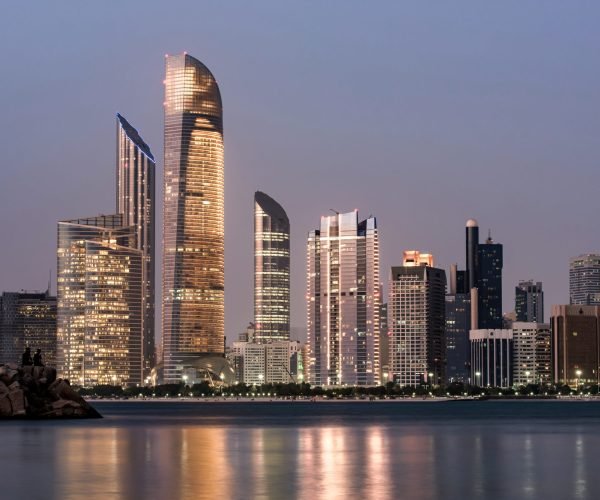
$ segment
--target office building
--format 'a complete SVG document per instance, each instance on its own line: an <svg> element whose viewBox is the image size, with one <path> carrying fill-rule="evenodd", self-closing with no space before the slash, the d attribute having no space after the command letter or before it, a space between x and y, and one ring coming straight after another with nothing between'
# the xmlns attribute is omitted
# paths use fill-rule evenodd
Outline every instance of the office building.
<svg viewBox="0 0 600 500"><path fill-rule="evenodd" d="M58 222L57 327L57 365L59 376L70 380L72 384L86 386L105 384L133 386L142 383L143 289L143 252L137 248L135 226L123 226L123 215L117 214Z"/></svg>
<svg viewBox="0 0 600 500"><path fill-rule="evenodd" d="M290 225L286 212L277 202L264 193L256 191L254 201L254 318L257 342L285 341L290 339Z"/></svg>
<svg viewBox="0 0 600 500"><path fill-rule="evenodd" d="M274 384L295 383L301 381L298 376L301 372L302 363L301 359L301 344L297 341L275 341L266 343L250 342L240 340L232 343L232 363L236 372L236 381L259 386L264 383Z"/></svg>
<svg viewBox="0 0 600 500"><path fill-rule="evenodd" d="M477 280L478 310L477 312L479 329L501 329L503 324L502 321L502 279L503 257L503 245L494 242L489 235L486 242L478 245L478 276Z"/></svg>
<svg viewBox="0 0 600 500"><path fill-rule="evenodd" d="M142 337L143 367L144 375L147 376L156 363L155 352L155 270L155 161L149 147L143 140L135 128L121 115L117 113L117 128L116 203L117 213L123 215L123 225L135 227L135 247L143 253L142 280L143 284L142 309L143 333Z"/></svg>
<svg viewBox="0 0 600 500"><path fill-rule="evenodd" d="M56 297L51 296L49 289L45 292L4 292L0 297L0 364L21 362L21 356L26 347L30 347L33 355L37 349L41 349L44 364L51 366L56 366Z"/></svg>
<svg viewBox="0 0 600 500"><path fill-rule="evenodd" d="M470 349L469 334L471 314L471 307L470 294L460 293L446 294L445 301L445 331L446 361L446 381L450 383L456 382L465 383L470 383Z"/></svg>
<svg viewBox="0 0 600 500"><path fill-rule="evenodd" d="M527 322L542 323L544 319L544 296L542 288L542 282L536 282L530 280L528 281L520 281L515 289L515 309L516 321L521 322Z"/></svg>
<svg viewBox="0 0 600 500"><path fill-rule="evenodd" d="M373 216L359 222L357 210L350 212L321 217L320 229L309 232L307 251L307 303L308 315L307 328L310 353L310 383L314 385L375 385L379 383L379 354L378 350L379 332L380 285L379 280L379 247L376 220Z"/></svg>
<svg viewBox="0 0 600 500"><path fill-rule="evenodd" d="M445 304L446 278L444 270L433 267L433 257L427 254L422 257L413 251L404 253L403 266L392 267L389 287L388 308L390 339L389 363L392 380L402 386L414 386L422 384L441 384L445 379L444 367L445 345L444 331L445 327Z"/></svg>
<svg viewBox="0 0 600 500"><path fill-rule="evenodd" d="M388 316L388 310L387 303L383 303L380 305L379 320L379 358L380 374L379 379L381 384L384 385L390 380L389 375L389 339ZM382 291L380 286L380 296L383 297Z"/></svg>
<svg viewBox="0 0 600 500"><path fill-rule="evenodd" d="M517 386L531 384L546 384L551 383L551 338L550 325L541 323L529 322L517 322L512 323L513 341L513 349L512 368L513 384Z"/></svg>
<svg viewBox="0 0 600 500"><path fill-rule="evenodd" d="M570 259L569 272L569 281L570 303L574 305L576 304L583 305L600 305L600 254L585 254Z"/></svg>
<svg viewBox="0 0 600 500"><path fill-rule="evenodd" d="M471 378L473 384L482 387L486 386L507 388L512 386L513 331L509 329L477 329L470 331L469 335L471 346Z"/></svg>
<svg viewBox="0 0 600 500"><path fill-rule="evenodd" d="M168 383L179 382L186 367L197 363L200 357L224 356L224 177L223 118L220 92L215 78L206 66L187 53L166 57L165 101L164 194L163 269L163 330L164 381Z"/></svg>
<svg viewBox="0 0 600 500"><path fill-rule="evenodd" d="M564 384L573 387L590 384L596 385L600 382L598 369L600 365L600 306L582 305L553 305L551 319L552 333L553 376L555 384Z"/></svg>

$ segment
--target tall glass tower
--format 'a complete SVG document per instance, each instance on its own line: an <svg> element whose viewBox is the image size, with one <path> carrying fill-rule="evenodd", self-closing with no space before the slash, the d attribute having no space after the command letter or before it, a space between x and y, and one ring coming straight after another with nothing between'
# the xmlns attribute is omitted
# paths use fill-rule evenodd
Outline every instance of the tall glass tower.
<svg viewBox="0 0 600 500"><path fill-rule="evenodd" d="M373 216L360 222L356 211L321 218L320 229L310 232L308 236L307 253L307 325L310 356L310 383L317 385L373 385L379 383L379 311L381 302L379 276L379 247L376 220Z"/></svg>
<svg viewBox="0 0 600 500"><path fill-rule="evenodd" d="M155 279L154 265L155 251L155 161L150 149L137 132L122 115L117 114L116 203L117 213L123 215L123 225L135 227L135 247L143 252L143 287L144 291L142 300L143 340L143 366L144 376L148 376L155 363L155 331L154 327Z"/></svg>
<svg viewBox="0 0 600 500"><path fill-rule="evenodd" d="M569 282L570 304L577 305L600 305L600 254L584 254L570 259L569 268Z"/></svg>
<svg viewBox="0 0 600 500"><path fill-rule="evenodd" d="M196 59L185 53L166 57L164 156L163 304L163 350L165 382L179 382L186 364L206 354L224 354L224 160L222 102L217 82L208 68Z"/></svg>
<svg viewBox="0 0 600 500"><path fill-rule="evenodd" d="M254 201L254 254L255 258L254 271L254 302L255 340L260 343L275 341L289 340L290 334L290 227L289 220L285 211L276 201L264 193L256 191Z"/></svg>

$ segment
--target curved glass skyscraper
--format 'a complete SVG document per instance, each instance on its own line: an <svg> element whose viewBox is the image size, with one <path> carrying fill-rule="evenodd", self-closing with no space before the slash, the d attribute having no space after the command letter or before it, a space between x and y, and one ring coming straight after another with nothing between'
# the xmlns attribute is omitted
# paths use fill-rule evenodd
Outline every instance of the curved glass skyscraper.
<svg viewBox="0 0 600 500"><path fill-rule="evenodd" d="M254 231L255 235L254 296L255 341L261 343L273 341L289 340L290 334L290 227L289 220L285 211L276 201L264 193L257 191L255 195L254 212Z"/></svg>
<svg viewBox="0 0 600 500"><path fill-rule="evenodd" d="M163 265L163 338L164 382L180 381L187 364L207 353L224 354L224 162L222 106L220 92L215 78L206 66L196 59L185 53L166 57L165 101L164 200Z"/></svg>
<svg viewBox="0 0 600 500"><path fill-rule="evenodd" d="M123 226L133 226L135 231L135 247L143 252L143 292L142 303L143 337L142 341L143 351L143 367L145 376L149 375L150 371L155 365L154 303L155 285L154 259L155 255L155 161L150 149L137 132L122 115L117 114L117 130L116 203L117 213L123 214Z"/></svg>

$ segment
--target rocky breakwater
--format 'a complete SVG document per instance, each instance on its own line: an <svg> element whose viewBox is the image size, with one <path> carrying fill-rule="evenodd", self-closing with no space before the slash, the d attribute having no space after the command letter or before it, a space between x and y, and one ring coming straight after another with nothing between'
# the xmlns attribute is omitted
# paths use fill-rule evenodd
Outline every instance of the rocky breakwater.
<svg viewBox="0 0 600 500"><path fill-rule="evenodd" d="M101 418L100 414L79 395L70 385L68 381L56 377L56 369L51 367L31 366L25 366L20 368L13 364L0 365L0 419L7 418L36 418L43 419L66 418Z"/></svg>

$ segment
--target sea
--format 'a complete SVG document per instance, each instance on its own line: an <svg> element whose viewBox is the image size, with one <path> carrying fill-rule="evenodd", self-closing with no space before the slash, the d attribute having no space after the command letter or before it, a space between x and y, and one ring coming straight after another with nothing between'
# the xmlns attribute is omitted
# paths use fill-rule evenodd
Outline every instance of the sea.
<svg viewBox="0 0 600 500"><path fill-rule="evenodd" d="M600 402L590 401L255 401L128 401L95 401L94 406L104 415L104 419L57 421L0 421L0 499L174 499L483 499L487 500L542 499L600 499Z"/></svg>

